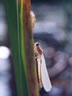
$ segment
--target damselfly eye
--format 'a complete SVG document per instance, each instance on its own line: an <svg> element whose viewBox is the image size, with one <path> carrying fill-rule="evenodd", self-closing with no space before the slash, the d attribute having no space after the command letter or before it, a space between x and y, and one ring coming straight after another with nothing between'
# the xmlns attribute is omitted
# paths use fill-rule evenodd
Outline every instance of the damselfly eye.
<svg viewBox="0 0 72 96"><path fill-rule="evenodd" d="M39 46L39 43L35 44L38 46Z"/></svg>

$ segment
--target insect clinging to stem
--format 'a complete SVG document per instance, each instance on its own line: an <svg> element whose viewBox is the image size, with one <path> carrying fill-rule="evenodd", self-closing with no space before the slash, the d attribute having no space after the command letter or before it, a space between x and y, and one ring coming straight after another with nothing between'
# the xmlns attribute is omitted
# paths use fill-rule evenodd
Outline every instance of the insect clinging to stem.
<svg viewBox="0 0 72 96"><path fill-rule="evenodd" d="M37 41L34 45L35 54L37 54L36 58L37 62L37 73L38 77L37 75L38 79L38 80L40 88L42 88L43 87L46 92L50 91L52 87L48 73L46 66L45 57L44 59L43 51L38 42Z"/></svg>

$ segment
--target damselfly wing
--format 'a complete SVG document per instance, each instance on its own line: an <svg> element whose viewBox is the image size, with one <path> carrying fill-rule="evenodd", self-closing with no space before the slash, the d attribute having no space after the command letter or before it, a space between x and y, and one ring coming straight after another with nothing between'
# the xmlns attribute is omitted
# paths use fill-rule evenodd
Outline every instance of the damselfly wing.
<svg viewBox="0 0 72 96"><path fill-rule="evenodd" d="M46 66L44 55L42 53L41 58L42 62L41 67L41 74L43 86L46 92L50 91L52 87L48 73Z"/></svg>

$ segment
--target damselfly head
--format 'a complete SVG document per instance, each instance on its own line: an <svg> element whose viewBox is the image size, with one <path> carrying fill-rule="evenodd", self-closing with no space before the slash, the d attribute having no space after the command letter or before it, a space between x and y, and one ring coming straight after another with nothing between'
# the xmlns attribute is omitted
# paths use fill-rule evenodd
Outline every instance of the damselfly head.
<svg viewBox="0 0 72 96"><path fill-rule="evenodd" d="M38 48L40 46L38 42L37 41L36 45Z"/></svg>
<svg viewBox="0 0 72 96"><path fill-rule="evenodd" d="M35 43L34 44L35 47L39 47L41 45L37 42Z"/></svg>

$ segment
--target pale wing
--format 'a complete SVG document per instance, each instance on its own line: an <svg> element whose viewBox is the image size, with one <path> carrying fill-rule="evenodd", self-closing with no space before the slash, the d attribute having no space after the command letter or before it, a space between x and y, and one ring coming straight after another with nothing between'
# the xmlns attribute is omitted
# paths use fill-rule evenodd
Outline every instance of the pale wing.
<svg viewBox="0 0 72 96"><path fill-rule="evenodd" d="M43 86L46 92L50 91L52 87L51 84L48 73L46 66L45 60L43 54L41 56L42 61L41 68L42 81L43 85Z"/></svg>

